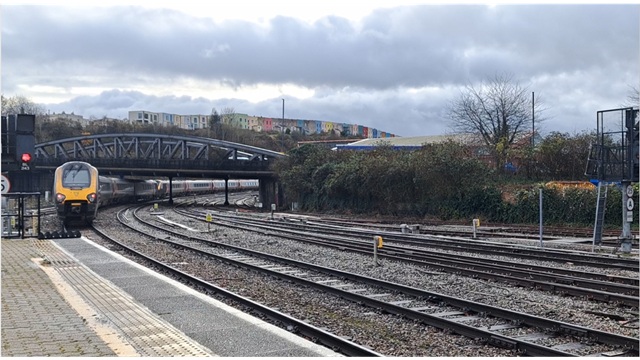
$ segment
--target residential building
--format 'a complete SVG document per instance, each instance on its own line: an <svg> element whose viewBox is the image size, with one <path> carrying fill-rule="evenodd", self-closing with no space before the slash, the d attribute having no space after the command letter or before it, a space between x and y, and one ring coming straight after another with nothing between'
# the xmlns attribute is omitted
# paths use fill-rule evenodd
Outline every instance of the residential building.
<svg viewBox="0 0 640 360"><path fill-rule="evenodd" d="M70 121L79 123L83 126L85 126L89 124L89 120L84 118L82 115L75 115L74 112L67 114L64 111L58 114L54 113L50 114L47 115L47 121L62 120Z"/></svg>
<svg viewBox="0 0 640 360"><path fill-rule="evenodd" d="M222 116L222 122L228 125L241 129L247 129L255 131L286 131L287 128L292 132L297 132L305 135L324 133L330 133L343 134L348 136L359 135L368 138L381 138L394 137L394 135L386 132L360 125L316 120L269 118L255 116L251 116L241 113L235 113L234 116ZM188 129L205 129L209 127L209 115L196 114L192 115L184 115L164 113L159 113L141 110L129 111L128 120L133 123L140 124L155 124L165 126L169 126L174 125L181 128Z"/></svg>

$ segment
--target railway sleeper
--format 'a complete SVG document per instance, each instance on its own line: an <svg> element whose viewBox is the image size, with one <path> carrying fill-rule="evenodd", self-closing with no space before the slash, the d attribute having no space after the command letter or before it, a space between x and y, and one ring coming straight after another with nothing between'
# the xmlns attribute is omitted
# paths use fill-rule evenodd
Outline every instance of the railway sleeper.
<svg viewBox="0 0 640 360"><path fill-rule="evenodd" d="M533 342L546 339L554 338L554 335L549 333L543 332L533 332L535 333L531 333L515 337L515 339L522 341Z"/></svg>
<svg viewBox="0 0 640 360"><path fill-rule="evenodd" d="M501 348L509 349L513 350L517 350L517 342L512 340L506 339L496 336L492 336L488 339L488 343Z"/></svg>
<svg viewBox="0 0 640 360"><path fill-rule="evenodd" d="M587 337L588 333L585 329L581 329L577 328L567 325L561 325L557 332L564 334L572 335L576 336Z"/></svg>
<svg viewBox="0 0 640 360"><path fill-rule="evenodd" d="M588 344L580 342L570 342L572 343L561 344L550 347L553 349L564 351L571 350L579 350L587 348L593 346L593 344Z"/></svg>

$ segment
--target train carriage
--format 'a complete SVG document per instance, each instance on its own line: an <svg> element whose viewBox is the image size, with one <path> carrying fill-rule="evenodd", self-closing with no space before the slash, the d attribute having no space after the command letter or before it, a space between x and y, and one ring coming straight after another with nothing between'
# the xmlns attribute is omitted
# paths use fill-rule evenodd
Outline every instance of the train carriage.
<svg viewBox="0 0 640 360"><path fill-rule="evenodd" d="M152 200L156 198L157 187L157 183L152 180L143 180L135 182L134 187L135 197L137 201L143 201Z"/></svg>
<svg viewBox="0 0 640 360"><path fill-rule="evenodd" d="M99 206L104 206L112 204L114 200L113 198L114 196L115 186L114 179L106 177L99 176Z"/></svg>
<svg viewBox="0 0 640 360"><path fill-rule="evenodd" d="M135 195L134 183L131 181L126 179L112 178L114 186L113 191L112 203L125 203L132 202Z"/></svg>
<svg viewBox="0 0 640 360"><path fill-rule="evenodd" d="M188 182L187 194L191 195L198 194L204 194L213 192L213 182L210 180L193 180Z"/></svg>

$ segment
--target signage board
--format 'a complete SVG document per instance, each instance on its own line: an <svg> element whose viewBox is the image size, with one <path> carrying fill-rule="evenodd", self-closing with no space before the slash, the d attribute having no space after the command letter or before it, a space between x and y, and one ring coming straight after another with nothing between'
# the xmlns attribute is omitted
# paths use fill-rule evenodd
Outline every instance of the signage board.
<svg viewBox="0 0 640 360"><path fill-rule="evenodd" d="M1 194L5 194L9 193L11 189L11 185L9 180L7 176L3 174L1 176Z"/></svg>

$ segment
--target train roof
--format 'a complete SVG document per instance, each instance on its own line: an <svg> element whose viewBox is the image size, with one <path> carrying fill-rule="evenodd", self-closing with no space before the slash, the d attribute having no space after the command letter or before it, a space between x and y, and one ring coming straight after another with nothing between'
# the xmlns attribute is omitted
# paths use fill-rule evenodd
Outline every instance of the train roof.
<svg viewBox="0 0 640 360"><path fill-rule="evenodd" d="M92 169L98 170L95 167L89 163L82 161L69 161L59 166L57 169L60 169L65 168L70 166L79 165L83 165Z"/></svg>

